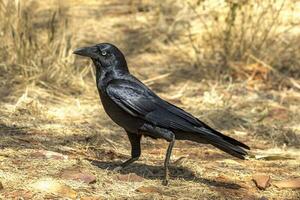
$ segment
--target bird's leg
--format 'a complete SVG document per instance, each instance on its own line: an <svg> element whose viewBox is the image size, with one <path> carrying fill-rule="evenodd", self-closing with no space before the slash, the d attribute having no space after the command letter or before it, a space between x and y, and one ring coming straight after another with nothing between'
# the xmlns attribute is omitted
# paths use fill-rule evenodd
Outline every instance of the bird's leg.
<svg viewBox="0 0 300 200"><path fill-rule="evenodd" d="M167 184L168 186L169 172L169 166L170 158L172 151L175 141L175 136L172 132L173 136L172 134L172 139L169 144L166 154L166 157L164 163L164 179L162 183L162 184L166 186Z"/></svg>
<svg viewBox="0 0 300 200"><path fill-rule="evenodd" d="M126 131L130 142L131 144L131 158L127 160L118 167L117 167L113 170L118 171L121 169L124 168L135 161L138 160L141 154L141 149L140 145L141 135L134 133L133 133Z"/></svg>
<svg viewBox="0 0 300 200"><path fill-rule="evenodd" d="M169 163L172 150L173 147L175 142L175 134L171 131L167 129L162 128L153 126L153 125L148 124L144 124L142 128L141 126L141 130L145 131L149 135L155 138L161 138L166 139L169 143L168 150L167 148L166 156L164 164L164 178L162 182L163 185L167 185L168 184L169 172Z"/></svg>

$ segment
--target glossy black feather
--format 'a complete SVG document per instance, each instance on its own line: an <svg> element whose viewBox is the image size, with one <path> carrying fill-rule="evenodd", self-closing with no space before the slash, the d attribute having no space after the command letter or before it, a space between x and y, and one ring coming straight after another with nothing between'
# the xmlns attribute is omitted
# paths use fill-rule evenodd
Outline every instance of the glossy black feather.
<svg viewBox="0 0 300 200"><path fill-rule="evenodd" d="M245 149L249 149L248 146L213 129L192 115L170 103L162 99L136 78L130 74L124 55L118 48L111 44L106 43L102 43L94 46L77 49L74 53L84 56L90 57L93 61L96 68L96 76L97 86L104 109L111 119L120 126L124 128L131 138L131 142L135 145L141 145L137 142L140 137L135 138L134 134L139 135L141 131L148 130L148 136L155 138L164 138L171 142L174 135L175 139L184 140L189 140L201 143L208 143L236 157L243 159L247 154ZM136 147L132 149L140 149ZM133 162L131 160L126 163Z"/></svg>
<svg viewBox="0 0 300 200"><path fill-rule="evenodd" d="M248 149L250 148L248 146L234 139L224 135L214 130L207 125L183 110L163 100L152 92L152 91L134 77L130 75L130 77L123 78L109 82L106 89L108 96L117 104L131 115L142 119L151 124L164 128L179 131L183 134L186 132L194 133L211 144L237 157L242 158L248 153L240 147Z"/></svg>

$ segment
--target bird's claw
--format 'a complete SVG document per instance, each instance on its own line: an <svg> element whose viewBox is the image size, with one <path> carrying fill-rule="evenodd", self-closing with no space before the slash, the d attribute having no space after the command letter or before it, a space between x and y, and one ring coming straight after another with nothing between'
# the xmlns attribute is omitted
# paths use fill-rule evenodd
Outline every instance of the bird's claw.
<svg viewBox="0 0 300 200"><path fill-rule="evenodd" d="M162 181L162 185L167 186L169 181L166 179L165 179Z"/></svg>
<svg viewBox="0 0 300 200"><path fill-rule="evenodd" d="M119 167L116 167L112 170L115 172L119 172L124 168L121 166L117 166Z"/></svg>

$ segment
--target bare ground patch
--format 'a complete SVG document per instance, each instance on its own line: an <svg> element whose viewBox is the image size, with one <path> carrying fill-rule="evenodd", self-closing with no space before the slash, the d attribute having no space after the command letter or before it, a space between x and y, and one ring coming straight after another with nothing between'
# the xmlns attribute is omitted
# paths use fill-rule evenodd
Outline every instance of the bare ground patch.
<svg viewBox="0 0 300 200"><path fill-rule="evenodd" d="M210 146L184 141L177 142L172 155L171 184L167 187L160 186L163 173L162 167L167 143L163 141L144 138L142 144L143 152L140 160L118 173L112 170L129 156L130 147L123 130L114 125L106 116L100 105L96 94L81 95L76 98L70 97L61 98L59 102L53 103L54 99L33 98L37 93L46 91L40 88L29 88L26 95L17 100L18 104L13 105L6 103L2 104L1 109L2 114L0 131L1 137L1 182L4 188L1 193L3 199L15 196L28 196L32 199L64 197L63 193L49 193L34 189L36 181L56 181L71 188L76 195L82 197L91 196L101 199L124 199L128 198L141 199L174 199L179 198L202 199L258 199L262 197L280 199L299 199L299 191L291 189L279 189L272 185L264 191L258 190L252 180L252 175L258 173L270 175L273 180L280 180L299 176L299 151L297 142L299 138L298 115L293 113L298 105L286 103L280 105L280 109L286 110L290 119L286 120L286 115L272 115L272 109L278 109L277 98L270 98L261 103L264 97L251 90L242 95L236 92L242 85L237 85L227 89L222 85L217 85L213 90L195 83L190 83L190 87L183 92L179 105L225 133L246 143L252 148L251 155L280 155L279 159L269 160L260 160L253 158L243 161L237 160ZM68 180L59 176L60 172L75 168L83 169L96 176L96 182L90 184L77 180ZM230 95L217 99L208 97L215 93ZM284 125L280 123L274 123L274 118L283 117ZM282 92L266 91L263 96L269 93L283 96ZM288 93L284 96L297 96L298 92ZM293 132L293 139L286 133L286 129ZM140 192L139 187L146 187L146 191ZM142 178L135 179L131 179L132 174ZM147 187L159 188L153 189L147 192ZM203 96L198 91L205 91ZM177 91L171 89L170 93Z"/></svg>

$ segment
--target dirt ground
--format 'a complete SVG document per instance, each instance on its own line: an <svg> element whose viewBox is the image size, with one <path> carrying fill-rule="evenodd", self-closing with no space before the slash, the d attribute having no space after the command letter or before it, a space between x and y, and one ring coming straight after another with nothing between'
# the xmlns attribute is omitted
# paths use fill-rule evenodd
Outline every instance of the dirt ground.
<svg viewBox="0 0 300 200"><path fill-rule="evenodd" d="M96 199L296 199L300 198L299 190L294 189L279 189L273 185L265 190L259 190L252 181L252 175L257 174L270 175L272 180L281 180L298 177L300 172L299 143L299 107L300 93L298 92L247 89L247 85L239 84L223 85L210 80L204 81L200 84L194 81L187 81L169 86L165 84L170 80L165 80L151 86L162 96L168 94L170 101L192 113L216 128L227 134L244 142L251 147L251 154L264 156L279 155L278 158L263 160L252 158L244 161L238 160L210 146L181 141L176 143L172 157L171 179L169 187L161 186L163 170L162 166L167 143L159 140L155 141L147 138L143 138L142 146L143 152L140 160L118 173L112 170L122 161L129 157L130 147L124 131L112 123L108 118L101 107L96 93L92 95L68 96L60 96L61 93L45 91L40 88L29 87L16 104L6 103L1 102L1 166L1 182L4 188L1 193L2 199L9 199L18 196L22 196L26 199L53 199L63 197L65 193L57 192L50 194L43 190L36 189L34 184L39 181L56 181L71 188L81 197L92 197ZM97 178L94 184L71 180L61 177L62 171L75 168L84 170ZM140 187L147 187L146 191L139 192ZM94 86L90 84L89 89L93 90Z"/></svg>
<svg viewBox="0 0 300 200"><path fill-rule="evenodd" d="M296 200L300 198L300 189L276 187L276 182L300 177L300 90L299 79L296 75L292 77L283 77L273 76L270 70L255 71L257 66L264 69L265 65L260 62L250 66L250 71L237 72L231 69L227 73L228 77L242 77L240 78L217 78L219 73L211 69L206 72L217 76L207 76L186 63L180 63L179 52L169 51L162 53L132 49L135 44L126 45L122 43L122 48L126 50L129 67L132 73L149 85L159 96L184 109L223 133L239 140L251 147L248 160L238 160L209 145L199 144L187 141L177 141L171 157L170 182L168 186L161 186L163 174L163 163L168 142L146 138L142 138L142 155L139 160L121 171L112 170L130 156L130 146L125 132L108 118L101 105L92 75L76 81L76 89L69 89L67 85L51 84L45 81L29 81L24 84L19 79L1 74L0 101L0 199L80 199L84 200L101 199L224 199ZM104 30L104 34L92 39L92 33L99 29L92 25L92 21L87 21L85 30L79 28L76 34L86 37L88 41L77 38L78 45L96 41L108 40L112 37ZM83 8L77 2L69 13L75 16L81 16L76 26L86 20L89 13L96 17L93 0ZM101 22L107 18L114 21L125 16L132 16L131 12L123 13L123 9L131 9L115 6L114 19L108 10L98 23L98 28L102 27ZM265 175L271 178L270 186L263 190L257 188L252 179L256 175ZM90 74L91 64L87 61L78 58L73 64L79 67L84 65ZM132 33L131 37L137 37L138 33ZM143 21L142 15L136 17ZM118 41L117 32L113 33ZM110 6L102 2L102 6ZM144 44L143 49L149 48Z"/></svg>

